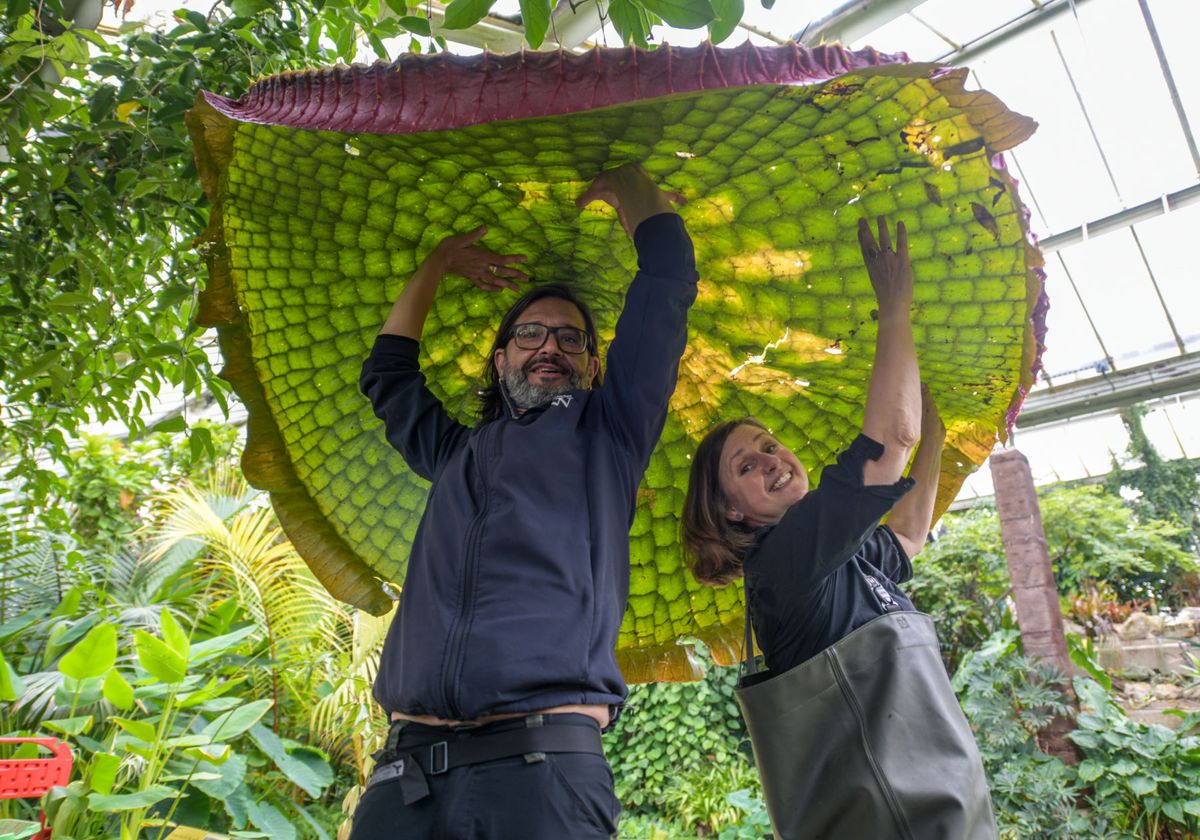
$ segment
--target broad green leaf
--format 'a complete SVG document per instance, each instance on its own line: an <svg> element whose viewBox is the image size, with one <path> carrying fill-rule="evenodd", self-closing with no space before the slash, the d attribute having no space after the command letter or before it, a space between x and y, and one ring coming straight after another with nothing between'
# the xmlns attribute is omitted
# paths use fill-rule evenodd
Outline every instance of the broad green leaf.
<svg viewBox="0 0 1200 840"><path fill-rule="evenodd" d="M251 18L271 6L270 0L230 0L230 6L236 16Z"/></svg>
<svg viewBox="0 0 1200 840"><path fill-rule="evenodd" d="M717 16L708 0L639 0L646 10L656 15L669 25L676 28L691 29L704 27Z"/></svg>
<svg viewBox="0 0 1200 840"><path fill-rule="evenodd" d="M187 663L184 659L161 640L141 630L135 630L135 647L139 663L151 675L164 683L170 684L182 681L186 675Z"/></svg>
<svg viewBox="0 0 1200 840"><path fill-rule="evenodd" d="M185 663L189 660L190 644L188 636L173 615L170 609L164 607L160 613L160 628L162 632L163 640Z"/></svg>
<svg viewBox="0 0 1200 840"><path fill-rule="evenodd" d="M631 44L642 47L647 46L650 29L647 23L643 11L630 0L610 0L608 11L610 21L620 37L623 44Z"/></svg>
<svg viewBox="0 0 1200 840"><path fill-rule="evenodd" d="M20 676L9 665L0 651L0 702L11 702L17 699L25 690L25 685Z"/></svg>
<svg viewBox="0 0 1200 840"><path fill-rule="evenodd" d="M157 737L155 727L147 722L137 720L115 717L110 720L115 723L122 729L130 735L140 740L146 744L154 744Z"/></svg>
<svg viewBox="0 0 1200 840"><path fill-rule="evenodd" d="M726 40L735 30L744 13L744 0L711 0L712 10L717 17L708 24L710 40L715 44L719 44Z"/></svg>
<svg viewBox="0 0 1200 840"><path fill-rule="evenodd" d="M164 785L154 785L144 790L131 793L121 794L105 795L94 793L88 796L88 805L91 810L103 812L118 812L143 808L147 808L161 801L179 795L175 789Z"/></svg>
<svg viewBox="0 0 1200 840"><path fill-rule="evenodd" d="M216 765L222 764L234 755L231 747L227 744L208 744L182 750L184 754L194 759Z"/></svg>
<svg viewBox="0 0 1200 840"><path fill-rule="evenodd" d="M333 772L327 761L319 753L307 752L300 756L289 752L275 733L260 724L255 724L249 731L250 737L261 750L269 757L288 779L306 792L310 797L319 798L324 790L333 782Z"/></svg>
<svg viewBox="0 0 1200 840"><path fill-rule="evenodd" d="M1087 783L1091 782L1098 778L1104 773L1105 769L1103 764L1091 759L1084 759L1078 766L1077 770L1080 781Z"/></svg>
<svg viewBox="0 0 1200 840"><path fill-rule="evenodd" d="M220 161L203 177L216 213L204 253L221 255L200 301L227 346L240 348L227 369L255 421L243 466L256 484L266 488L317 577L339 597L379 613L393 604L376 581L398 582L429 491L389 446L357 382L358 368L398 292L431 242L486 223L488 248L527 255L537 277L585 277L606 349L637 257L611 212L596 205L579 213L573 202L603 167L639 160L657 183L690 199L680 211L695 242L701 282L689 318L689 338L661 438L642 481L630 534L630 596L616 648L628 680L692 679L695 667L676 640L698 637L721 663L735 659L745 616L738 587L703 588L687 573L679 544L679 517L692 454L705 429L722 419L749 414L781 430L814 476L830 463L859 429L877 331L874 297L856 245L857 218L883 214L907 224L917 283L913 322L922 370L951 432L939 490L939 510L987 455L1030 385L1038 352L1042 279L1016 186L993 156L1029 134L1033 125L984 92L964 90L965 71L941 72L919 64L870 67L827 80L718 86L721 75L756 65L751 54L707 48L635 53L642 84L668 75L706 86L586 109L609 89L641 90L641 84L606 85L606 80L639 71L628 51L603 51L513 79L514 101L545 103L536 90L581 109L476 122L442 95L486 76L491 91L507 65L405 55L405 81L427 73L439 85L404 87L408 111L461 116L456 127L374 125L375 109L356 110L355 131L327 131L334 119L313 96L324 78L337 79L340 100L400 89L387 72L333 71L287 93L296 113L320 114L322 130L246 121L205 97L190 117L201 161ZM456 420L473 425L478 374L508 298L467 293L448 282L433 301L422 342L422 369L430 388ZM611 0L609 14L639 27L643 10L628 0ZM290 76L271 80L272 97L292 90Z"/></svg>
<svg viewBox="0 0 1200 840"><path fill-rule="evenodd" d="M105 676L102 690L105 698L116 707L126 711L133 708L134 702L134 693L132 687L117 669L112 669Z"/></svg>
<svg viewBox="0 0 1200 840"><path fill-rule="evenodd" d="M248 804L249 820L253 825L267 833L271 840L296 840L297 834L295 828L287 817L272 803L266 800L260 801L251 800Z"/></svg>
<svg viewBox="0 0 1200 840"><path fill-rule="evenodd" d="M403 28L411 33L428 37L432 34L428 19L421 17L406 15L399 18L399 22Z"/></svg>
<svg viewBox="0 0 1200 840"><path fill-rule="evenodd" d="M252 726L270 709L273 704L271 700L264 699L248 703L243 706L220 715L207 725L200 733L209 742L221 742L231 740L244 732Z"/></svg>
<svg viewBox="0 0 1200 840"><path fill-rule="evenodd" d="M233 650L254 633L256 628L251 625L230 632L194 643L191 647L191 662L201 662L213 657ZM194 428L193 433L199 430Z"/></svg>
<svg viewBox="0 0 1200 840"><path fill-rule="evenodd" d="M243 782L248 764L244 756L232 752L225 760L218 764L207 761L202 761L197 765L197 769L217 774L218 778L214 779L194 780L192 784L211 798L218 801L223 800L232 794Z"/></svg>
<svg viewBox="0 0 1200 840"><path fill-rule="evenodd" d="M535 49L541 46L548 28L551 14L551 0L520 0L519 6L521 14L521 18L525 31L526 42Z"/></svg>
<svg viewBox="0 0 1200 840"><path fill-rule="evenodd" d="M202 734L185 734L168 738L163 743L168 747L172 749L191 748L211 745L211 739Z"/></svg>
<svg viewBox="0 0 1200 840"><path fill-rule="evenodd" d="M88 776L90 788L93 792L103 795L111 794L122 759L117 755L104 752L99 752L92 755L89 763Z"/></svg>
<svg viewBox="0 0 1200 840"><path fill-rule="evenodd" d="M77 680L103 676L112 668L115 663L117 652L117 636L115 627L108 624L98 624L84 638L59 660L58 669L64 674Z"/></svg>
<svg viewBox="0 0 1200 840"><path fill-rule="evenodd" d="M479 22L488 12L495 0L452 0L446 5L442 27L448 29L466 29Z"/></svg>
<svg viewBox="0 0 1200 840"><path fill-rule="evenodd" d="M1116 775L1125 776L1131 776L1138 771L1139 768L1137 764L1127 759L1122 758L1108 766L1108 770Z"/></svg>
<svg viewBox="0 0 1200 840"><path fill-rule="evenodd" d="M91 730L94 720L93 716L88 715L52 720L44 720L39 724L41 728L71 736L78 736Z"/></svg>
<svg viewBox="0 0 1200 840"><path fill-rule="evenodd" d="M1141 774L1131 776L1128 780L1129 787L1137 796L1147 796L1155 791L1157 787L1157 783L1151 778Z"/></svg>

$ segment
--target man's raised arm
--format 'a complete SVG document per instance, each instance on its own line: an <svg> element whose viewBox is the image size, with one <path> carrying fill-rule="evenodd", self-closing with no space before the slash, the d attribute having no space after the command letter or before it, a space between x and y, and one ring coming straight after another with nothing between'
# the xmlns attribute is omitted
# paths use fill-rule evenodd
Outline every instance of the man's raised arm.
<svg viewBox="0 0 1200 840"><path fill-rule="evenodd" d="M673 211L672 202L684 204L682 196L659 189L640 166L632 164L602 173L577 201L579 207L598 200L614 206L625 232L632 237L638 254L638 272L630 285L608 354L603 393L611 422L634 451L647 460L662 431L669 399L675 388L679 363L687 340L687 313L695 298L697 277L693 247L680 217Z"/></svg>
<svg viewBox="0 0 1200 840"><path fill-rule="evenodd" d="M384 421L386 436L390 444L402 454L411 469L424 478L432 480L447 457L465 436L466 428L448 415L440 402L428 389L419 366L419 341L438 286L448 272L465 277L482 290L495 292L505 288L517 289L515 280L528 278L513 263L524 261L525 257L498 254L477 243L487 231L483 226L469 232L448 237L440 242L414 273L395 302L363 367L360 378L360 388L370 399L376 415Z"/></svg>

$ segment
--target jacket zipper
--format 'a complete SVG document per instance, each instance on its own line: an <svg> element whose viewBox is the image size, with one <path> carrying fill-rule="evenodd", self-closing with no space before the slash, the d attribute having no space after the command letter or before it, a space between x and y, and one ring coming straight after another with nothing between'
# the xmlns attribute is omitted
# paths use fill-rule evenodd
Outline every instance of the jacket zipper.
<svg viewBox="0 0 1200 840"><path fill-rule="evenodd" d="M464 644L474 605L479 550L484 522L487 516L490 500L490 489L488 483L488 437L500 423L490 423L481 436L477 464L482 486L482 500L480 510L468 528L465 541L466 548L462 578L461 607L451 627L442 687L444 704L454 719L462 719L463 715L457 701L457 684L465 655Z"/></svg>

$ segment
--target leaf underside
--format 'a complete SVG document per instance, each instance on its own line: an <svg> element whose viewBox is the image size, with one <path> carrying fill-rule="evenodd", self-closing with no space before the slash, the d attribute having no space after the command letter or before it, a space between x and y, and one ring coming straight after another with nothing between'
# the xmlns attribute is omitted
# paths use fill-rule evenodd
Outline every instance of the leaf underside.
<svg viewBox="0 0 1200 840"><path fill-rule="evenodd" d="M378 613L390 606L378 580L399 583L428 489L392 450L357 383L360 366L394 298L424 255L446 234L488 224L487 245L498 252L527 254L535 278L576 281L595 307L602 344L609 342L636 256L612 214L593 207L579 214L572 201L602 169L641 161L657 183L689 199L680 211L695 242L701 280L670 415L643 482L631 535L631 595L617 648L629 681L694 679L695 667L680 637L703 638L719 663L736 660L744 621L740 589L700 587L682 565L678 524L691 454L707 428L721 420L752 413L782 435L816 478L859 430L876 333L872 294L858 251L855 226L862 215L905 220L915 274L914 328L921 368L949 428L937 509L941 512L1011 424L1040 360L1045 305L1039 252L1029 243L1025 211L997 154L1027 137L1035 126L985 93L963 91L965 72L894 63L893 57L791 46L773 49L601 50L587 56L409 57L391 66L269 78L238 103L203 93L188 118L202 177L215 210L202 247L211 268L201 319L219 328L228 377L251 411L244 468L251 481L269 491L286 532L326 586L341 599ZM460 421L474 422L474 395L496 324L513 296L485 294L452 277L437 295L422 341L422 366L431 389Z"/></svg>

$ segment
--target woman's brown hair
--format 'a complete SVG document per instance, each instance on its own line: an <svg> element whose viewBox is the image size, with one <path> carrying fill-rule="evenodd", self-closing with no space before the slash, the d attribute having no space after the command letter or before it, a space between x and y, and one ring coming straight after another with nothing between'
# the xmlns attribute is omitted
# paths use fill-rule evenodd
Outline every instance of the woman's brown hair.
<svg viewBox="0 0 1200 840"><path fill-rule="evenodd" d="M682 518L682 540L692 573L699 582L715 586L725 585L743 574L743 559L753 543L753 529L728 519L728 500L720 485L720 459L727 439L738 426L749 425L766 430L763 425L751 416L722 423L710 430L698 447L692 462Z"/></svg>

